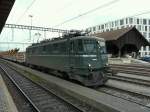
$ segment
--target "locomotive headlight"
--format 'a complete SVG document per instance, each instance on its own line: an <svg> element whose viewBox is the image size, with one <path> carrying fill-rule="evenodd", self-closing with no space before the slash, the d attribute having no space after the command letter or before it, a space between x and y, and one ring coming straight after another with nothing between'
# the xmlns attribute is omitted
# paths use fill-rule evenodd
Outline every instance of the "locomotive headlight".
<svg viewBox="0 0 150 112"><path fill-rule="evenodd" d="M91 64L88 63L88 67L89 71L92 71L92 67Z"/></svg>
<svg viewBox="0 0 150 112"><path fill-rule="evenodd" d="M92 65L88 63L88 67L90 68L91 66Z"/></svg>
<svg viewBox="0 0 150 112"><path fill-rule="evenodd" d="M109 66L108 62L107 64L106 62L106 66Z"/></svg>

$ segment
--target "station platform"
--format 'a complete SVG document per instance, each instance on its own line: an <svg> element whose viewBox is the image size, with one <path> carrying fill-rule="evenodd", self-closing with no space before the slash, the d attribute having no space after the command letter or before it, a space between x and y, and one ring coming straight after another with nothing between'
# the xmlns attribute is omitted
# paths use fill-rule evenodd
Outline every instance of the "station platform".
<svg viewBox="0 0 150 112"><path fill-rule="evenodd" d="M78 85L68 81L64 80L61 79L35 70L10 62L7 62L13 66L19 71L19 70L21 71L23 70L22 74L23 72L25 75L25 71L31 75L31 74L39 77L43 80L47 81L50 84L54 86L58 89L63 90L63 92L64 92L74 97L79 100L84 102L94 107L103 112L150 112L150 108L137 104L133 102L128 101L114 96L97 91L93 89L88 88L83 86Z"/></svg>
<svg viewBox="0 0 150 112"><path fill-rule="evenodd" d="M9 92L8 91L8 90L5 84L1 75L0 76L0 112L18 112L18 111L15 105Z"/></svg>

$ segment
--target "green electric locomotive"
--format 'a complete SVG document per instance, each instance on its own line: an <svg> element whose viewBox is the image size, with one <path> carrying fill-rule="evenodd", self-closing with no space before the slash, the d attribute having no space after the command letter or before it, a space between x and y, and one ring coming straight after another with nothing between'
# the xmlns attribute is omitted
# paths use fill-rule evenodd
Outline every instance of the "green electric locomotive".
<svg viewBox="0 0 150 112"><path fill-rule="evenodd" d="M96 86L103 85L107 79L106 72L108 68L108 58L106 52L106 48L104 39L92 36L67 36L67 37L50 40L44 41L34 44L30 46L26 49L26 63L31 66L43 68L47 70L57 71L60 74L64 77L66 77L79 81L86 86Z"/></svg>

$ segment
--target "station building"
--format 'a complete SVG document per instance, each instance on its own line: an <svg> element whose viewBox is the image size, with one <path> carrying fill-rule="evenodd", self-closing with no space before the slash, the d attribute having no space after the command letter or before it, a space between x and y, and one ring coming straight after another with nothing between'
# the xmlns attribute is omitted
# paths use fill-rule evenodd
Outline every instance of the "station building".
<svg viewBox="0 0 150 112"><path fill-rule="evenodd" d="M107 50L108 54L111 54L111 57L123 57L127 55L129 55L135 58L139 57L139 51L142 45L143 46L149 46L150 44L144 36L134 27L126 27L128 28L123 28L110 31L98 33L92 34L92 35L103 38L105 39L106 43Z"/></svg>
<svg viewBox="0 0 150 112"><path fill-rule="evenodd" d="M91 34L94 34L104 32L115 30L129 27L134 27L147 39L150 43L150 19L137 18L133 17L127 17L129 18L125 18L109 22L95 26L87 28L86 30L91 31ZM150 56L150 47L148 46L142 46L139 51L140 55L140 57L146 56ZM130 38L132 38L131 36Z"/></svg>

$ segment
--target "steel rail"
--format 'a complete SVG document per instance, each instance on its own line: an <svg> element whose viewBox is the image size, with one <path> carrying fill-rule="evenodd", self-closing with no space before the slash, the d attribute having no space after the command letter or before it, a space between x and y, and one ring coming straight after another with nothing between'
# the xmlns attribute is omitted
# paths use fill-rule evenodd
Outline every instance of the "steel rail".
<svg viewBox="0 0 150 112"><path fill-rule="evenodd" d="M11 81L12 83L13 81L13 83L23 95L29 102L35 110L35 111L40 112L41 112L38 108L32 101L24 92L14 80L12 77L10 77L8 72L0 65L0 67L4 72L6 75Z"/></svg>
<svg viewBox="0 0 150 112"><path fill-rule="evenodd" d="M142 103L135 101L134 101L129 98L129 99L119 96L117 95L119 94L115 95L117 94L113 94L109 92L106 90L101 90L101 88L97 88L99 89L96 89L96 91L102 92L109 95L119 98L132 102L145 107L150 108L150 106L145 105ZM113 87L106 85L103 87L107 89L108 87L108 89L112 89L112 90L117 92L120 91L125 93L126 94L133 94L137 96L137 95L140 96L144 97L149 98L149 96L146 96L142 94L130 91L121 89L116 87Z"/></svg>
<svg viewBox="0 0 150 112"><path fill-rule="evenodd" d="M54 95L56 97L67 103L75 108L79 111L82 112L87 112L85 111L80 109L79 107L68 101L64 98L60 96L57 96L54 92L43 86L38 83L35 82L28 78L23 75L20 76L27 78L26 79L28 80L35 84L49 93ZM8 66L16 72L20 74L21 73L17 71L14 67L7 65ZM6 72L7 72L7 71L6 70ZM40 111L39 110L39 112L40 112Z"/></svg>
<svg viewBox="0 0 150 112"><path fill-rule="evenodd" d="M137 66L122 66L116 65L118 66L115 65L113 66L111 66L111 68L113 71L117 71L123 73L128 73L136 75L146 76L150 76L150 68L148 67L140 67L139 65L139 69Z"/></svg>
<svg viewBox="0 0 150 112"><path fill-rule="evenodd" d="M150 69L150 65L149 67L150 63L149 65L139 64L110 64L110 67L114 67L112 66L117 67L137 67L135 68L139 67L142 68L146 68Z"/></svg>
<svg viewBox="0 0 150 112"><path fill-rule="evenodd" d="M149 71L150 73L150 68L139 67L139 68L136 66L111 66L111 68L122 68L127 69L138 70L142 70Z"/></svg>
<svg viewBox="0 0 150 112"><path fill-rule="evenodd" d="M137 104L142 105L142 106L150 108L149 106L144 105L140 103L138 103L134 101L132 101L128 99L124 98L114 95L108 93L100 90L96 90L110 95L111 95L119 98L127 100L131 102L133 102ZM135 94L140 95L146 97L150 98L148 97L150 96L146 96L142 94L136 93L129 91L127 91L126 92ZM19 73L15 68L11 66L12 69ZM111 88L117 89L123 91L124 91L126 90L122 90L118 88L110 87ZM30 78L29 80L31 80ZM34 81L33 83L35 83ZM9 65L8 64L8 66L9 66ZM41 86L41 85L40 84L40 86ZM107 85L106 86L107 88ZM47 89L47 88L46 87L46 89ZM48 90L49 92L49 89Z"/></svg>
<svg viewBox="0 0 150 112"><path fill-rule="evenodd" d="M150 76L150 72L146 72L134 70L132 70L121 68L122 69L116 68L118 69L111 69L114 71L122 73L127 73L137 75L146 76Z"/></svg>
<svg viewBox="0 0 150 112"><path fill-rule="evenodd" d="M121 88L111 85L107 83L104 85L108 87L114 88L125 91L136 94L141 95L147 97L149 97L150 99L150 94L142 93L139 91L130 90L125 88ZM141 85L137 83L135 83L130 80L123 79L125 80L118 78L114 78L112 79L108 79L111 81L120 81L120 86L123 82L124 84L125 82L127 87L129 83L130 86L131 84L137 86L138 86L138 85L143 87L144 86L146 85ZM146 87L149 87L147 84ZM133 89L133 88L132 87L132 89Z"/></svg>
<svg viewBox="0 0 150 112"><path fill-rule="evenodd" d="M150 87L150 81L145 80L143 79L139 79L128 77L121 76L115 75L113 76L108 76L109 79L113 79L127 82L140 85L146 86Z"/></svg>

